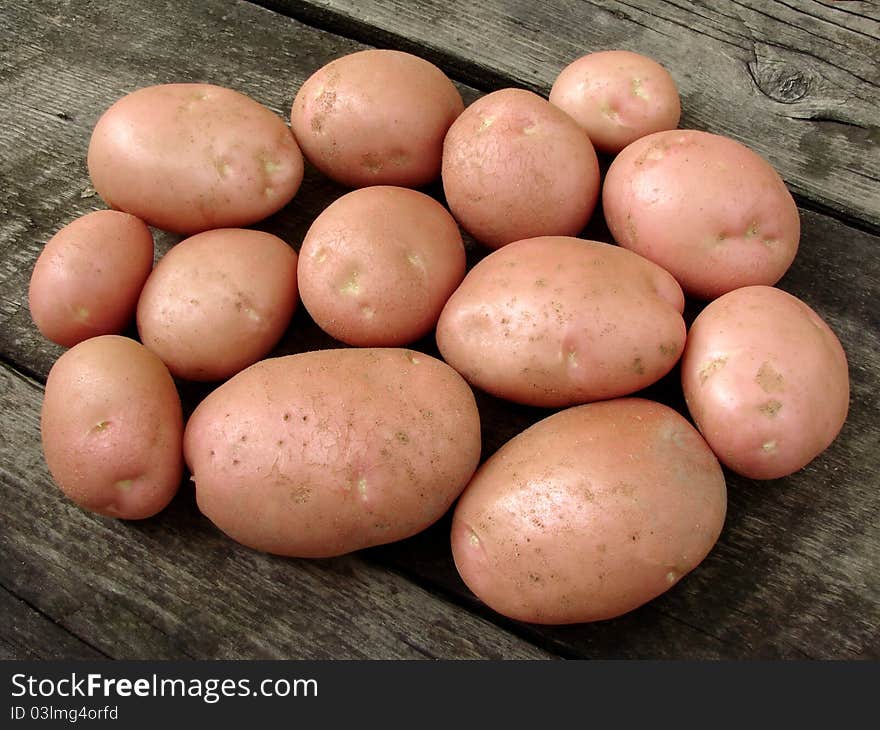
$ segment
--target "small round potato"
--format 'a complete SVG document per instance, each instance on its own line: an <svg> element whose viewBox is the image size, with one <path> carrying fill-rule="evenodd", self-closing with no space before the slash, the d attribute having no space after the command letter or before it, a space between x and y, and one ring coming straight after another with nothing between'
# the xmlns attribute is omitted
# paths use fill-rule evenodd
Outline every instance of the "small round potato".
<svg viewBox="0 0 880 730"><path fill-rule="evenodd" d="M597 157L588 136L569 116L534 93L517 89L505 89L484 96L469 107L451 127L444 143L442 177L445 194L451 211L460 224L478 240L489 247L498 248L513 241L543 235L576 235L585 227L597 202L600 181Z"/></svg>
<svg viewBox="0 0 880 730"><path fill-rule="evenodd" d="M685 325L681 315L685 303L680 287L666 271L635 254L613 245L567 237L541 237L515 242L489 255L472 269L445 306L437 326L437 344L445 360L458 370L470 383L498 397L529 405L559 407L630 394L649 385L670 371L681 355L685 339Z"/></svg>
<svg viewBox="0 0 880 730"><path fill-rule="evenodd" d="M298 272L300 295L311 316L322 329L340 341L357 346L396 346L410 343L427 334L434 326L446 301L461 281L465 272L465 250L456 222L441 204L424 194L401 187L374 186L349 193L331 204L313 223L301 247Z"/></svg>
<svg viewBox="0 0 880 730"><path fill-rule="evenodd" d="M566 67L555 80L548 100L570 115L588 134L595 147L602 152L615 154L637 139L651 133L677 128L680 116L680 99L676 85L668 71L655 61L643 55L623 50L611 50L592 53L579 58Z"/></svg>
<svg viewBox="0 0 880 730"><path fill-rule="evenodd" d="M708 301L736 288L757 284L771 285L777 282L791 265L799 246L800 226L798 210L782 179L767 161L742 144L722 136L691 130L679 130L654 133L632 143L616 157L606 176L603 191L603 204L606 221L615 241L662 266L676 277L686 294Z"/></svg>
<svg viewBox="0 0 880 730"><path fill-rule="evenodd" d="M29 290L29 306L33 321L44 336L58 344L69 347L93 336L121 333L133 319L140 292L152 268L154 243L149 228L135 216L122 212L103 210L86 214L67 225L52 237L44 248L33 269Z"/></svg>
<svg viewBox="0 0 880 730"><path fill-rule="evenodd" d="M173 375L189 380L212 381L227 378L268 354L285 332L298 302L297 285L297 254L284 241L268 233L244 229L218 229L198 234L179 243L162 258L144 286L137 308L138 329L142 342L163 360Z"/></svg>
<svg viewBox="0 0 880 730"><path fill-rule="evenodd" d="M42 410L41 434L46 462L54 479L63 492L81 507L106 516L128 519L147 518L161 511L172 499L180 484L183 466L182 450L183 420L180 401L171 376L159 358L134 340L114 335L105 335L85 340L61 355L48 374Z"/></svg>
<svg viewBox="0 0 880 730"><path fill-rule="evenodd" d="M479 469L457 504L452 525L452 549L457 569L470 589L493 610L517 620L545 624L565 624L613 618L634 609L666 591L700 563L720 537L726 512L726 486L720 465L700 435L681 415L663 405L640 399L621 399L572 408L548 417L509 441Z"/></svg>
<svg viewBox="0 0 880 730"><path fill-rule="evenodd" d="M297 192L303 176L303 157L292 135L282 118L251 98L233 90L206 84L168 84L142 88L120 99L107 110L94 127L88 151L88 167L94 187L109 206L134 214L156 227L184 235L215 228L245 226L261 220L285 206Z"/></svg>
<svg viewBox="0 0 880 730"><path fill-rule="evenodd" d="M429 183L439 176L443 139L449 127L464 107L461 95L446 75L432 63L413 55L393 50L373 49L358 52L336 59L315 72L299 89L291 109L291 125L297 140L309 161L329 178L347 186L392 185L415 187Z"/></svg>
<svg viewBox="0 0 880 730"><path fill-rule="evenodd" d="M420 353L401 349L348 349L317 351L265 360L243 371L218 388L199 405L186 426L184 454L194 478L199 509L234 540L258 550L295 557L328 557L405 538L426 528L444 514L472 476L481 455L480 422L473 394L460 376L445 363Z"/></svg>
<svg viewBox="0 0 880 730"><path fill-rule="evenodd" d="M795 297L774 287L756 286L735 290L710 303L692 323L681 370L684 393L693 419L720 460L733 471L754 479L770 479L786 476L804 467L832 443L846 420L849 403L849 377L845 352L832 330L811 308Z"/></svg>

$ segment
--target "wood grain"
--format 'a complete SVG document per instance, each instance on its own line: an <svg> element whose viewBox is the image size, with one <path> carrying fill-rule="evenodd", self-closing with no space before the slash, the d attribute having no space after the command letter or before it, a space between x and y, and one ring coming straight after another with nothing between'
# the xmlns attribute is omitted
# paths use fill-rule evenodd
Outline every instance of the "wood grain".
<svg viewBox="0 0 880 730"><path fill-rule="evenodd" d="M67 644L58 643L53 656L107 656L115 658L514 658L531 659L551 656L470 613L432 595L398 575L353 556L333 560L297 561L260 554L229 541L196 511L189 486L160 518L130 523L99 518L70 504L54 485L41 458L39 424L42 387L0 365L0 410L16 417L0 419L0 499L4 505L0 535L0 585L52 619L63 629L54 630ZM53 651L44 626L27 616L18 620L16 653ZM0 590L0 610L11 605L21 615L21 604Z"/></svg>
<svg viewBox="0 0 880 730"><path fill-rule="evenodd" d="M681 126L728 135L748 145L773 162L795 194L819 208L832 210L875 231L880 229L880 63L880 22L868 3L769 2L765 0L658 2L651 0L563 0L535 3L524 0L418 0L265 0L264 5L369 43L416 52L437 63L462 80L486 91L515 84L546 95L561 69L580 55L599 49L622 48L652 56L669 69L681 90L683 113Z"/></svg>
<svg viewBox="0 0 880 730"><path fill-rule="evenodd" d="M63 501L44 473L35 418L39 386L4 370L0 417L3 499L13 507L0 518L0 584L27 602L12 605L20 612L30 603L58 626L112 656L497 656L540 651L512 640L508 631L560 655L575 657L880 657L880 435L876 415L880 410L879 237L803 208L800 255L780 286L808 301L838 333L850 358L853 391L852 410L843 434L827 453L796 476L763 485L729 475L730 513L722 540L706 562L668 594L622 619L583 627L542 628L505 621L478 604L457 578L448 547L448 518L416 538L339 561L302 562L257 555L225 540L199 515L188 488L162 516L141 524L121 524L90 517ZM284 114L299 84L322 63L363 46L244 2L154 3L148 9L133 2L44 2L37 6L6 0L0 16L0 178L11 181L0 193L0 358L42 381L61 350L42 339L30 321L26 298L29 273L44 241L62 224L103 204L91 193L83 159L91 126L115 98L138 86L165 81L196 80L232 85ZM310 169L294 203L261 225L297 246L314 217L343 191ZM478 393L486 456L548 411L515 406ZM300 310L275 354L336 345ZM684 409L674 374L642 394ZM211 387L179 383L188 411ZM583 236L610 241L598 213ZM160 253L177 239L157 233ZM440 9L421 20L429 26L443 19ZM603 28L609 43L615 36L618 20ZM471 264L484 254L468 241ZM436 355L431 337L417 347ZM479 92L460 86L469 101Z"/></svg>

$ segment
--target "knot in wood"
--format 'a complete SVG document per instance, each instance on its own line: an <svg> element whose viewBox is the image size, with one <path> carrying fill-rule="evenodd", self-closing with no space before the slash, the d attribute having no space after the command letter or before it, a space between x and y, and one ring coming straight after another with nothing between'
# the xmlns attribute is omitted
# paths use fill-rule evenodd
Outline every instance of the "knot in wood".
<svg viewBox="0 0 880 730"><path fill-rule="evenodd" d="M788 63L761 60L749 66L756 84L762 93L771 99L781 103L790 104L801 100L810 92L810 79L804 72Z"/></svg>

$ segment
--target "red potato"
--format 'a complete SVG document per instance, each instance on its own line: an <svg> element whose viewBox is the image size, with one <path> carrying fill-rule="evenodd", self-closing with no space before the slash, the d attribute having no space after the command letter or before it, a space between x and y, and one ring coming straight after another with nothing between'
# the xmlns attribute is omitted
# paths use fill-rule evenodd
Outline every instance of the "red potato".
<svg viewBox="0 0 880 730"><path fill-rule="evenodd" d="M462 97L447 76L430 62L410 54L391 50L373 49L346 55L322 67L303 83L292 105L291 125L297 140L309 161L329 178L350 187L385 185L416 187L426 184L439 177L443 139L449 127L464 108Z"/></svg>
<svg viewBox="0 0 880 730"><path fill-rule="evenodd" d="M144 286L137 308L138 329L142 342L163 360L173 375L189 380L210 381L227 378L267 355L284 334L297 305L297 254L282 239L267 233L243 229L218 229L198 234L179 243L162 258Z"/></svg>
<svg viewBox="0 0 880 730"><path fill-rule="evenodd" d="M669 589L703 560L720 536L726 512L726 487L721 467L703 439L683 417L663 405L640 399L621 399L567 409L546 418L509 441L480 468L460 498L454 514L451 538L456 567L469 588L493 610L516 620L545 624L563 624L610 619L632 610Z"/></svg>
<svg viewBox="0 0 880 730"><path fill-rule="evenodd" d="M680 99L676 85L668 71L655 61L643 55L623 50L611 50L592 53L575 60L562 71L553 84L548 100L570 115L588 134L594 146L602 152L616 153L637 139L652 133L676 128L680 118Z"/></svg>
<svg viewBox="0 0 880 730"><path fill-rule="evenodd" d="M846 354L832 330L811 308L795 297L774 287L754 286L732 291L709 304L692 324L682 362L682 386L692 417L721 462L736 472L754 479L771 479L786 476L804 467L833 442L846 420L849 403L849 380Z"/></svg>
<svg viewBox="0 0 880 730"><path fill-rule="evenodd" d="M200 404L188 422L185 437L186 460L193 475L199 509L234 540L261 551L296 557L329 557L408 537L428 527L444 514L472 476L480 457L480 419L472 392L456 371L437 359L410 350L377 348L318 351L265 360L243 371L218 388Z"/></svg>
<svg viewBox="0 0 880 730"><path fill-rule="evenodd" d="M517 240L545 235L576 235L585 227L597 202L600 178L596 154L585 132L566 114L535 94L520 89L505 89L484 96L469 107L452 125L444 143L442 177L447 202L456 220L480 242L492 248L498 248Z"/></svg>
<svg viewBox="0 0 880 730"><path fill-rule="evenodd" d="M725 137L691 129L653 133L632 143L616 157L607 174L603 189L603 207L608 226L617 243L657 263L675 276L686 293L700 299L711 300L733 289L753 285L773 285L784 275L796 255L800 234L798 207L778 174L767 161L744 145Z"/></svg>
<svg viewBox="0 0 880 730"><path fill-rule="evenodd" d="M183 418L180 401L172 378L160 359L133 339L111 335L87 339L64 353L53 366L48 376L42 408L41 431L44 455L51 474L62 491L79 506L102 515L126 519L147 518L161 511L175 495L182 477Z"/></svg>
<svg viewBox="0 0 880 730"><path fill-rule="evenodd" d="M227 88L206 84L166 84L139 89L120 99L105 112L93 129L88 152L88 168L95 189L111 207L137 215L149 224L175 233L190 234L214 228L246 226L261 220L281 209L293 198L301 183L304 171L302 154L283 119L250 97Z"/></svg>
<svg viewBox="0 0 880 730"><path fill-rule="evenodd" d="M668 372L679 359L685 342L684 300L680 287L666 271L633 253L612 245L566 237L540 237L512 243L486 257L470 271L444 308L437 326L437 344L444 358L473 385L502 398L529 405L559 407L630 394L653 383Z"/></svg>
<svg viewBox="0 0 880 730"><path fill-rule="evenodd" d="M58 344L69 347L91 337L120 333L132 321L140 292L152 268L154 244L149 228L139 219L127 213L103 210L86 214L67 225L52 237L41 253L34 267L30 281L28 300L33 321L44 336Z"/></svg>
<svg viewBox="0 0 880 730"><path fill-rule="evenodd" d="M445 208L427 195L402 187L374 186L352 192L335 201L314 221L301 246L298 271L300 295L311 316L322 329L340 341L356 346L398 346L413 342L432 330L446 301L461 281L465 272L465 251L457 225Z"/></svg>

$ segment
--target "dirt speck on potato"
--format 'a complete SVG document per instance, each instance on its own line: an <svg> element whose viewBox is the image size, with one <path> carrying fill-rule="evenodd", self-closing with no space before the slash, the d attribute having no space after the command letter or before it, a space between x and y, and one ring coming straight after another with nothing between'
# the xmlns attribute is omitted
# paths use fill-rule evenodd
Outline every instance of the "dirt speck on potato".
<svg viewBox="0 0 880 730"><path fill-rule="evenodd" d="M725 366L728 358L725 356L714 358L706 362L699 370L699 376L701 385L705 383L710 377Z"/></svg>
<svg viewBox="0 0 880 730"><path fill-rule="evenodd" d="M755 376L755 382L761 387L764 392L769 393L778 392L784 390L784 379L781 373L776 370L769 361L765 361L760 367Z"/></svg>
<svg viewBox="0 0 880 730"><path fill-rule="evenodd" d="M775 417L782 407L782 403L777 400L770 400L760 405L759 410L761 413L770 418Z"/></svg>

